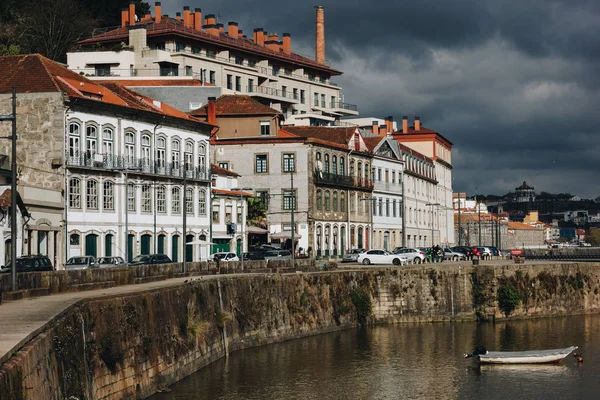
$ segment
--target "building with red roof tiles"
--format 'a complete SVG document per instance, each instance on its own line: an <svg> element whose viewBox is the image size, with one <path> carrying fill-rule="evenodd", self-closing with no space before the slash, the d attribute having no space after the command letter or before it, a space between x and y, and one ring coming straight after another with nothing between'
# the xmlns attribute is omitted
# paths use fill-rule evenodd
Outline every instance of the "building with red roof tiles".
<svg viewBox="0 0 600 400"><path fill-rule="evenodd" d="M279 37L276 33L268 33L262 28L255 28L253 35L245 35L235 21L230 21L226 29L213 14L203 15L199 9L184 8L183 14L172 17L161 15L162 5L157 1L153 14L137 20L131 16L135 14L135 4L122 11L122 25L118 27L96 32L90 37L78 42L81 51L67 53L68 65L72 70L94 78L109 79L124 78L128 79L176 77L180 79L198 80L207 85L214 85L223 89L222 93L211 95L217 97L222 94L246 94L277 109L286 117L294 118L309 114L322 123L333 122L342 116L359 114L356 105L341 102L341 88L332 83L332 77L343 74L328 65L325 58L324 10L321 6L316 9L316 50L314 59L293 52L292 37L288 32Z"/></svg>
<svg viewBox="0 0 600 400"><path fill-rule="evenodd" d="M119 255L128 258L141 254L164 252L177 261L184 256L195 260L194 252L183 252L184 237L181 231L184 215L187 221L187 240L209 232L209 216L206 205L210 196L210 177L208 159L210 148L209 137L216 127L164 103L114 83L92 81L46 58L36 54L0 57L0 113L10 111L10 91L16 86L19 106L17 110L19 189L25 203L32 211L32 217L25 227L26 244L22 254L47 254L55 265L61 266L69 257L82 254L101 256ZM10 141L0 142L0 154L10 154ZM10 135L4 123L0 128L1 135ZM124 228L125 214L129 223L128 229Z"/></svg>

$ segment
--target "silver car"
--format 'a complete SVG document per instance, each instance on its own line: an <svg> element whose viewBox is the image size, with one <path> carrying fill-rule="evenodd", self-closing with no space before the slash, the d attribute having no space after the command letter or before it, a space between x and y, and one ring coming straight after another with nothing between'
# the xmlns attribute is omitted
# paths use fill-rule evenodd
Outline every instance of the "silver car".
<svg viewBox="0 0 600 400"><path fill-rule="evenodd" d="M445 248L443 249L444 255L444 259L447 260L457 261L460 260L466 260L466 255L462 253L453 250L449 248Z"/></svg>
<svg viewBox="0 0 600 400"><path fill-rule="evenodd" d="M267 262L270 260L285 260L292 259L292 255L290 251L286 250L278 250L274 251L267 251L265 254L265 258L264 258Z"/></svg>
<svg viewBox="0 0 600 400"><path fill-rule="evenodd" d="M342 262L356 262L358 257L361 253L365 252L366 250L362 248L358 248L360 249L353 249L349 252L343 256Z"/></svg>
<svg viewBox="0 0 600 400"><path fill-rule="evenodd" d="M79 270L88 268L92 268L96 267L96 260L94 256L76 256L69 259L65 265L65 270Z"/></svg>
<svg viewBox="0 0 600 400"><path fill-rule="evenodd" d="M107 268L125 266L126 264L123 258L121 257L100 257L97 261L95 266L93 267L98 268Z"/></svg>

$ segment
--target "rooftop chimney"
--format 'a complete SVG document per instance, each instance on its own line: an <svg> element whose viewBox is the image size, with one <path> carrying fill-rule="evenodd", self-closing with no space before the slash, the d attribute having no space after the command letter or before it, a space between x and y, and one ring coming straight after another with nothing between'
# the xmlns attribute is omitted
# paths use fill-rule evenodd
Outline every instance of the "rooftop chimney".
<svg viewBox="0 0 600 400"><path fill-rule="evenodd" d="M216 125L216 98L214 97L208 97L207 114L207 122L210 124Z"/></svg>
<svg viewBox="0 0 600 400"><path fill-rule="evenodd" d="M195 8L194 17L194 30L199 31L201 31L202 27L202 18L201 9L199 8Z"/></svg>
<svg viewBox="0 0 600 400"><path fill-rule="evenodd" d="M420 131L421 127L421 123L420 118L421 117L415 116L414 127L415 131Z"/></svg>
<svg viewBox="0 0 600 400"><path fill-rule="evenodd" d="M290 33L283 33L283 39L282 37L283 45L283 52L286 54L291 54L291 37Z"/></svg>
<svg viewBox="0 0 600 400"><path fill-rule="evenodd" d="M130 0L129 3L129 25L133 26L134 24L135 26L135 4L134 0Z"/></svg>
<svg viewBox="0 0 600 400"><path fill-rule="evenodd" d="M190 12L190 7L188 6L184 6L183 17L184 26L187 27L192 27L193 25L190 20L191 13Z"/></svg>
<svg viewBox="0 0 600 400"><path fill-rule="evenodd" d="M388 131L387 130L387 125L385 124L383 124L379 126L379 135L384 136L386 135Z"/></svg>
<svg viewBox="0 0 600 400"><path fill-rule="evenodd" d="M161 6L161 2L155 2L155 22L157 23L161 22L161 18L162 14L161 15L162 10Z"/></svg>
<svg viewBox="0 0 600 400"><path fill-rule="evenodd" d="M176 18L179 22L181 19L181 12L176 12Z"/></svg>
<svg viewBox="0 0 600 400"><path fill-rule="evenodd" d="M207 25L211 25L216 24L216 19L214 14L207 14L205 18L205 24Z"/></svg>
<svg viewBox="0 0 600 400"><path fill-rule="evenodd" d="M316 48L315 59L317 63L322 64L326 64L325 53L325 29L324 10L322 6L316 6Z"/></svg>
<svg viewBox="0 0 600 400"><path fill-rule="evenodd" d="M264 29L262 28L258 28L254 29L254 40L257 45L264 46L264 40L265 42L264 33Z"/></svg>
<svg viewBox="0 0 600 400"><path fill-rule="evenodd" d="M264 44L268 48L274 51L278 51L279 49L279 39L277 34L269 34L267 39Z"/></svg>
<svg viewBox="0 0 600 400"><path fill-rule="evenodd" d="M230 21L228 24L228 32L227 32L229 36L235 39L238 39L239 35L239 32L238 23L233 21Z"/></svg>
<svg viewBox="0 0 600 400"><path fill-rule="evenodd" d="M217 26L219 32L222 33L224 32L224 25L222 23L218 23Z"/></svg>
<svg viewBox="0 0 600 400"><path fill-rule="evenodd" d="M129 18L128 13L128 8L122 8L121 15L121 26L124 27L128 25Z"/></svg>
<svg viewBox="0 0 600 400"><path fill-rule="evenodd" d="M377 134L379 134L379 125L377 120L373 121L372 122L372 133Z"/></svg>
<svg viewBox="0 0 600 400"><path fill-rule="evenodd" d="M238 30L238 38L240 39L244 37L243 32L243 30Z"/></svg>
<svg viewBox="0 0 600 400"><path fill-rule="evenodd" d="M389 116L386 118L387 128L388 132L391 133L394 131L393 124L393 116Z"/></svg>
<svg viewBox="0 0 600 400"><path fill-rule="evenodd" d="M402 119L402 133L408 133L408 120L407 116L403 116Z"/></svg>

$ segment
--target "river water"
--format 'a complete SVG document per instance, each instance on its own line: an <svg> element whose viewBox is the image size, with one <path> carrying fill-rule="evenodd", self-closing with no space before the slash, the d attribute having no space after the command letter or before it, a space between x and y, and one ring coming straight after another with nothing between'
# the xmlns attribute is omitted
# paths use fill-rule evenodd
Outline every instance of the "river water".
<svg viewBox="0 0 600 400"><path fill-rule="evenodd" d="M349 330L235 352L227 359L219 360L173 386L170 393L152 396L152 400L241 399L255 400L284 399L312 400L327 399L600 399L600 315L570 317L505 322L493 324L447 323L387 325ZM478 366L476 362L462 359L463 354L471 351L478 345L483 345L489 350L513 351L558 348L576 345L584 355L584 361L580 365L572 355L558 365L526 366Z"/></svg>

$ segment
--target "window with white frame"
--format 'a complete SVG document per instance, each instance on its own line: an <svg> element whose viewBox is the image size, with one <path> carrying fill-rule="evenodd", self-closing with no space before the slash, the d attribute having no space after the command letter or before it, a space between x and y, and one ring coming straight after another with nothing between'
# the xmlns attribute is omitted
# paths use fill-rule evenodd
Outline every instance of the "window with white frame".
<svg viewBox="0 0 600 400"><path fill-rule="evenodd" d="M166 139L162 137L161 137L157 139L157 149L156 162L158 167L165 167L166 147Z"/></svg>
<svg viewBox="0 0 600 400"><path fill-rule="evenodd" d="M198 147L198 168L199 168L201 172L205 170L206 166L206 148L205 144L201 143Z"/></svg>
<svg viewBox="0 0 600 400"><path fill-rule="evenodd" d="M114 154L114 131L112 128L108 127L104 127L103 130L102 144L103 150L103 154L105 155L109 155L109 156Z"/></svg>
<svg viewBox="0 0 600 400"><path fill-rule="evenodd" d="M86 128L86 149L87 155L92 156L97 153L97 127L93 125L88 125Z"/></svg>
<svg viewBox="0 0 600 400"><path fill-rule="evenodd" d="M188 140L185 144L184 161L186 170L189 170L193 168L193 143L189 141Z"/></svg>
<svg viewBox="0 0 600 400"><path fill-rule="evenodd" d="M193 189L192 188L188 188L186 189L185 198L185 205L186 213L189 215L193 215L194 213L193 191Z"/></svg>
<svg viewBox="0 0 600 400"><path fill-rule="evenodd" d="M151 212L152 210L152 186L149 184L143 184L141 190L142 194L142 202L141 211L144 212Z"/></svg>
<svg viewBox="0 0 600 400"><path fill-rule="evenodd" d="M130 211L136 211L136 189L134 184L133 183L129 183L127 189L127 210Z"/></svg>
<svg viewBox="0 0 600 400"><path fill-rule="evenodd" d="M166 205L166 189L164 185L161 185L157 187L156 197L157 205L157 211L160 213L166 213L167 206Z"/></svg>
<svg viewBox="0 0 600 400"><path fill-rule="evenodd" d="M128 165L134 161L135 155L135 133L130 131L125 133L125 157Z"/></svg>
<svg viewBox="0 0 600 400"><path fill-rule="evenodd" d="M80 125L73 122L69 124L69 156L74 157L79 157L80 153L81 146L80 141L81 140L80 135Z"/></svg>
<svg viewBox="0 0 600 400"><path fill-rule="evenodd" d="M225 206L225 223L229 223L232 222L232 215L233 207L231 203L227 203Z"/></svg>
<svg viewBox="0 0 600 400"><path fill-rule="evenodd" d="M180 214L181 212L181 201L180 188L178 187L173 187L172 190L171 200L171 204L172 214Z"/></svg>
<svg viewBox="0 0 600 400"><path fill-rule="evenodd" d="M86 184L86 208L92 210L98 210L98 184L96 180L88 180Z"/></svg>
<svg viewBox="0 0 600 400"><path fill-rule="evenodd" d="M339 163L340 175L345 176L345 161L344 157L340 157Z"/></svg>
<svg viewBox="0 0 600 400"><path fill-rule="evenodd" d="M220 207L219 203L213 203L212 208L212 222L217 224L220 223Z"/></svg>
<svg viewBox="0 0 600 400"><path fill-rule="evenodd" d="M81 183L80 179L76 178L72 178L69 182L69 207L73 209L81 209Z"/></svg>
<svg viewBox="0 0 600 400"><path fill-rule="evenodd" d="M171 156L172 161L172 165L174 169L179 169L180 165L180 141L178 140L173 140L171 145L172 147L171 151L172 157Z"/></svg>
<svg viewBox="0 0 600 400"><path fill-rule="evenodd" d="M141 137L141 157L145 165L149 165L151 158L151 139L150 135L144 133Z"/></svg>
<svg viewBox="0 0 600 400"><path fill-rule="evenodd" d="M199 193L199 203L198 201L199 207L199 215L204 216L206 215L206 190L202 189Z"/></svg>
<svg viewBox="0 0 600 400"><path fill-rule="evenodd" d="M283 156L283 172L295 172L295 154L291 153L284 153Z"/></svg>
<svg viewBox="0 0 600 400"><path fill-rule="evenodd" d="M260 123L260 135L262 136L266 136L270 135L270 121L268 120L261 120Z"/></svg>
<svg viewBox="0 0 600 400"><path fill-rule="evenodd" d="M296 201L295 199L296 195L295 190L283 190L283 210L291 210L296 209Z"/></svg>
<svg viewBox="0 0 600 400"><path fill-rule="evenodd" d="M267 173L268 171L268 166L267 162L268 162L267 154L258 154L256 155L255 156L255 173Z"/></svg>
<svg viewBox="0 0 600 400"><path fill-rule="evenodd" d="M114 210L114 183L111 181L104 181L103 186L103 209L106 210Z"/></svg>

